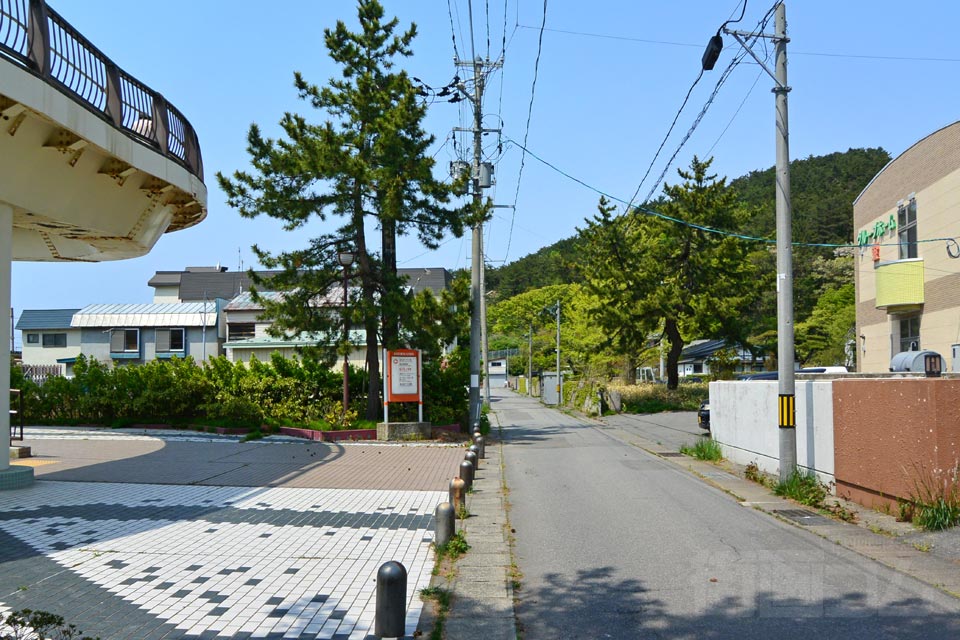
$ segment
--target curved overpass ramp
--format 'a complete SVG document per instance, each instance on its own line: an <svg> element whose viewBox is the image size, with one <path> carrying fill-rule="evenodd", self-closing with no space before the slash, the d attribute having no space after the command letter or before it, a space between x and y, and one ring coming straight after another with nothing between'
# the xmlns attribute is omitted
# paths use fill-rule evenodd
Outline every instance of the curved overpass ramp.
<svg viewBox="0 0 960 640"><path fill-rule="evenodd" d="M9 308L11 261L103 261L136 257L148 253L162 234L196 225L206 216L206 190L197 135L186 118L157 92L126 73L41 0L0 0L0 308ZM0 452L9 445L9 367L0 365ZM18 484L12 474L26 468L10 468L7 457L0 453L0 490ZM9 314L0 312L0 335L9 335ZM9 343L1 340L0 363L9 361Z"/></svg>

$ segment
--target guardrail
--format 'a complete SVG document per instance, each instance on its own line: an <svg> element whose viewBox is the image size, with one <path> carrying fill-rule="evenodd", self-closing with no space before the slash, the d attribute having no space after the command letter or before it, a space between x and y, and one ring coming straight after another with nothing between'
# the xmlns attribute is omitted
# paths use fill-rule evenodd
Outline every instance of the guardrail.
<svg viewBox="0 0 960 640"><path fill-rule="evenodd" d="M62 91L134 139L150 146L183 166L198 178L203 179L202 159L196 133L185 117L159 94L122 70L42 0L0 0L0 55L17 63Z"/></svg>

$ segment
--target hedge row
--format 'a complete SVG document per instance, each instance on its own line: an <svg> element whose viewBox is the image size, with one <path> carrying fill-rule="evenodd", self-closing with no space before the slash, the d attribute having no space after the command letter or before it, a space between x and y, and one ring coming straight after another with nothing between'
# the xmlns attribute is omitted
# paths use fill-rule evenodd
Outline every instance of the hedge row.
<svg viewBox="0 0 960 640"><path fill-rule="evenodd" d="M342 375L319 362L306 359L288 359L275 353L269 362L232 363L222 356L199 365L190 358L111 367L95 360L78 357L72 378L54 377L39 386L26 379L18 367L12 367L11 387L23 390L25 420L31 424L94 424L117 426L138 423L190 424L256 428L264 424L320 428L351 428L365 406L366 374L353 368L350 377L351 405L344 416L342 404ZM467 411L468 360L458 350L441 361L424 362L425 418L436 424L446 424L463 419ZM417 407L391 406L391 418L398 420Z"/></svg>

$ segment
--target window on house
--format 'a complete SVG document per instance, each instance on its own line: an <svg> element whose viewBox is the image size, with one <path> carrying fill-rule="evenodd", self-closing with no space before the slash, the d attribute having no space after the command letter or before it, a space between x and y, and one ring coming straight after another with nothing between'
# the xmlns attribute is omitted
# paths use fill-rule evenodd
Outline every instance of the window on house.
<svg viewBox="0 0 960 640"><path fill-rule="evenodd" d="M230 323L228 326L228 341L255 338L255 323Z"/></svg>
<svg viewBox="0 0 960 640"><path fill-rule="evenodd" d="M898 208L898 227L899 259L918 258L917 241L917 207L915 198L911 198L907 204L901 204Z"/></svg>
<svg viewBox="0 0 960 640"><path fill-rule="evenodd" d="M39 344L39 334L35 333L30 333L26 335L26 340L28 344Z"/></svg>
<svg viewBox="0 0 960 640"><path fill-rule="evenodd" d="M921 318L919 315L899 320L900 346L900 351L916 351L920 350L920 322Z"/></svg>
<svg viewBox="0 0 960 640"><path fill-rule="evenodd" d="M66 347L66 333L43 333L42 344L43 347L58 348Z"/></svg>
<svg viewBox="0 0 960 640"><path fill-rule="evenodd" d="M158 328L156 331L156 352L160 353L177 352L183 352L185 343L185 329L181 328Z"/></svg>
<svg viewBox="0 0 960 640"><path fill-rule="evenodd" d="M126 352L139 352L139 329L113 329L111 332L111 345L110 350L115 353Z"/></svg>

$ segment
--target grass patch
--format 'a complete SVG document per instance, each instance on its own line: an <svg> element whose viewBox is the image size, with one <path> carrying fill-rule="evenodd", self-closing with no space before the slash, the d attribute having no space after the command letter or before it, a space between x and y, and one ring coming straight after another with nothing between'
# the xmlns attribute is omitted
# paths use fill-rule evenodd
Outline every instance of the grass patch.
<svg viewBox="0 0 960 640"><path fill-rule="evenodd" d="M775 495L788 498L805 505L818 508L823 507L823 503L828 493L828 489L813 472L795 469L786 481L780 481L773 488Z"/></svg>
<svg viewBox="0 0 960 640"><path fill-rule="evenodd" d="M254 430L249 432L241 439L241 442L247 442L261 439L265 436L258 428Z"/></svg>
<svg viewBox="0 0 960 640"><path fill-rule="evenodd" d="M666 385L660 384L643 383L635 385L612 384L607 386L608 391L614 391L619 393L622 399L623 413L658 413L668 411L694 411L698 409L701 403L709 398L709 389L707 383L687 383L679 385L676 390L668 390Z"/></svg>
<svg viewBox="0 0 960 640"><path fill-rule="evenodd" d="M931 471L921 465L915 466L914 479L914 488L908 501L899 501L900 515L904 520L909 519L916 525L926 530L942 530L960 524L960 483L957 478L960 474L960 464L949 470Z"/></svg>
<svg viewBox="0 0 960 640"><path fill-rule="evenodd" d="M710 461L719 461L723 459L722 448L714 439L701 438L693 446L687 445L681 446L680 452L684 454L701 460Z"/></svg>

